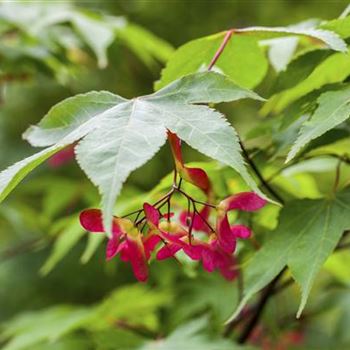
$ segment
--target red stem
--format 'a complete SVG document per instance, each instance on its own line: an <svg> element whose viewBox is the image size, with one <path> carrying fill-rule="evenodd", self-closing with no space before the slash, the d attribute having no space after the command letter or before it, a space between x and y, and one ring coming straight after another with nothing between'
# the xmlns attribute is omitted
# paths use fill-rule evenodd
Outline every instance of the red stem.
<svg viewBox="0 0 350 350"><path fill-rule="evenodd" d="M216 52L208 67L208 71L210 71L217 61L221 55L225 48L227 44L234 32L234 29L228 30L219 48Z"/></svg>
<svg viewBox="0 0 350 350"><path fill-rule="evenodd" d="M181 141L177 136L177 135L168 130L168 139L174 158L176 167L178 162L183 165L183 163L181 148ZM226 33L224 38L220 46L216 52L210 63L208 67L208 71L210 71L213 67L221 55L225 48L233 33L234 33L234 29L229 29ZM176 168L175 166L175 170L176 172Z"/></svg>

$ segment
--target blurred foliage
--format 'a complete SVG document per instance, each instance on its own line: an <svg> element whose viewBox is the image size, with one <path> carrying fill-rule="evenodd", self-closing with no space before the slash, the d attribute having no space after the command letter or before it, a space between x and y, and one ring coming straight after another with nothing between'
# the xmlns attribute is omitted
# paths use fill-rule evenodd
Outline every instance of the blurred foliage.
<svg viewBox="0 0 350 350"><path fill-rule="evenodd" d="M128 266L118 261L104 263L104 237L87 235L77 223L79 210L96 206L100 200L97 193L73 160L60 167L53 167L48 163L32 173L0 207L0 341L3 349L104 350L168 350L186 348L190 350L261 349L329 349L344 350L350 347L349 249L340 250L331 255L317 276L304 315L296 321L295 314L299 301L299 286L293 285L280 293L268 304L261 323L250 339L251 346L242 347L223 337L224 322L232 313L240 298L240 281L228 282L215 273L209 275L195 264L183 258L180 265L175 259L151 266L151 278L147 286L136 283ZM38 122L51 106L67 97L92 90L107 90L128 98L151 93L155 82L172 70L171 64L160 74L168 61L188 50L175 70L182 69L181 75L202 68L202 63L208 64L219 43L218 33L233 27L288 25L312 18L319 28L333 30L348 42L350 35L349 17L337 18L348 5L347 1L235 1L106 1L0 2L0 164L2 169L33 152L20 136L27 127ZM318 200L333 194L335 173L339 170L338 189L349 186L349 102L345 95L345 116L331 131L326 124L321 137L315 138L288 163L284 163L291 146L312 116L319 115L317 103L334 94L344 94L349 83L350 63L349 54L335 52L304 38L297 42L284 37L260 45L255 39L234 42L243 52L231 51L216 68L229 67L228 74L244 86L253 87L268 100L260 111L257 103L247 101L220 106L220 110L232 121L262 174L286 201ZM150 163L133 173L123 190L115 209L121 215L138 208L143 202L156 200L172 183L172 160L165 146ZM239 216L239 221L252 223L254 238L239 247L238 258L243 269L248 265L257 245L264 244L278 224L280 208L269 204L259 213ZM186 160L198 160L191 165L205 168L213 182L216 196L220 198L248 188L233 170L209 160L185 146ZM186 203L176 197L176 206L179 212ZM229 337L236 337L243 328L239 326ZM197 53L203 49L208 51L204 58ZM186 189L198 195L195 189L188 185ZM173 55L173 46L182 48ZM349 244L349 238L345 237L341 244ZM245 60L244 50L249 51L249 57ZM186 64L186 56L192 59ZM169 75L168 82L175 78Z"/></svg>

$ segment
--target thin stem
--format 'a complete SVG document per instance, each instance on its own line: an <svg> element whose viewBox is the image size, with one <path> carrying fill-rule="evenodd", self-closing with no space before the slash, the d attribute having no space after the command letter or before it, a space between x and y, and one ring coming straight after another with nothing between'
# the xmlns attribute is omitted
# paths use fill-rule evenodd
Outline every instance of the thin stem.
<svg viewBox="0 0 350 350"><path fill-rule="evenodd" d="M268 183L264 178L259 170L253 161L250 157L242 142L240 140L240 144L244 155L247 161L251 167L263 186L282 204L284 204L284 200L281 197Z"/></svg>
<svg viewBox="0 0 350 350"><path fill-rule="evenodd" d="M306 161L312 159L322 157L330 157L335 158L340 160L345 164L350 165L350 160L348 156L346 154L342 156L334 153L327 153L323 154L309 156L306 156L297 158L293 161L287 164L286 166L282 167L266 179L267 184L268 183L270 182L279 175L285 170L289 168L302 161Z"/></svg>
<svg viewBox="0 0 350 350"><path fill-rule="evenodd" d="M259 301L258 303L250 307L239 315L239 316L226 325L223 335L224 337L228 337L235 328L237 326L242 322L244 321L248 314L249 315L250 315L254 312L256 312L259 304ZM291 277L280 284L276 285L274 282L275 286L273 290L272 289L271 296L272 296L281 292L293 284L294 281ZM345 249L350 248L350 242L342 243L340 242L335 249L335 251L337 251ZM347 230L343 232L343 239L348 235L350 234L350 230Z"/></svg>
<svg viewBox="0 0 350 350"><path fill-rule="evenodd" d="M347 243L346 243L338 245L336 250L340 250L350 248L350 242L349 242Z"/></svg>
<svg viewBox="0 0 350 350"><path fill-rule="evenodd" d="M270 298L274 293L275 286L282 276L286 269L285 267L267 286L262 292L258 303L255 311L251 318L247 324L244 328L238 339L238 343L241 344L245 343L247 341L257 325L266 305Z"/></svg>
<svg viewBox="0 0 350 350"><path fill-rule="evenodd" d="M177 184L177 171L175 167L174 171L173 186L176 186Z"/></svg>
<svg viewBox="0 0 350 350"><path fill-rule="evenodd" d="M193 211L192 213L191 224L190 224L188 232L189 244L192 245L192 232L194 224L195 219L196 209L194 202L192 200Z"/></svg>
<svg viewBox="0 0 350 350"><path fill-rule="evenodd" d="M170 195L167 201L167 221L170 222L170 214L171 206L170 199L171 201L171 197Z"/></svg>
<svg viewBox="0 0 350 350"><path fill-rule="evenodd" d="M217 207L218 206L209 203L193 199L193 200L196 204L200 204L206 206L216 209Z"/></svg>
<svg viewBox="0 0 350 350"><path fill-rule="evenodd" d="M187 197L187 208L186 223L188 227L190 224L190 218L189 218L191 207L191 202Z"/></svg>
<svg viewBox="0 0 350 350"><path fill-rule="evenodd" d="M231 29L227 31L225 36L220 46L216 52L215 53L209 65L207 70L210 71L216 63L220 57L234 32L234 29ZM187 196L185 193L180 190L182 182L182 178L180 175L180 179L177 187L177 179L176 158L176 152L174 148L174 144L170 141L169 136L173 134L169 130L168 132L168 138L173 154L175 163L174 176L173 184L173 188L175 188L182 194ZM215 207L216 206L212 205L198 201L196 201L192 198L186 197L190 199L193 204L197 203L209 206L211 207ZM178 151L180 154L180 159L182 163L181 141L183 140L179 139L179 147Z"/></svg>
<svg viewBox="0 0 350 350"><path fill-rule="evenodd" d="M152 205L155 206L156 206L164 200L168 198L168 197L174 193L174 188L172 188L169 192L162 197L156 202Z"/></svg>
<svg viewBox="0 0 350 350"><path fill-rule="evenodd" d="M197 210L197 207L195 210L197 214L207 226L211 231L211 232L215 232L215 230L203 216L200 212L200 211Z"/></svg>
<svg viewBox="0 0 350 350"><path fill-rule="evenodd" d="M140 216L142 212L142 210L140 210L140 211L137 215L134 220L134 223L136 223Z"/></svg>
<svg viewBox="0 0 350 350"><path fill-rule="evenodd" d="M129 216L134 215L134 214L142 212L143 209L139 209L137 210L136 210L125 215L121 216L121 218L125 218Z"/></svg>
<svg viewBox="0 0 350 350"><path fill-rule="evenodd" d="M172 257L178 264L182 266L182 264L175 255L172 255ZM165 246L168 246L168 242L162 238L160 235L160 238L162 242Z"/></svg>
<svg viewBox="0 0 350 350"><path fill-rule="evenodd" d="M130 331L141 336L154 339L157 335L155 332L141 325L133 325L129 323L124 320L117 320L115 324L116 327Z"/></svg>
<svg viewBox="0 0 350 350"><path fill-rule="evenodd" d="M343 234L342 238L340 242L335 249L336 251L344 249L350 248L350 242L343 242L349 234L350 232L350 230L347 230L343 232Z"/></svg>
<svg viewBox="0 0 350 350"><path fill-rule="evenodd" d="M167 194L167 195L163 197L154 204L152 205L155 207L159 210L165 205L168 203L168 200L170 196L171 196L173 192L172 191ZM137 226L143 222L146 218L146 217L144 214L139 220L135 220L135 225Z"/></svg>
<svg viewBox="0 0 350 350"><path fill-rule="evenodd" d="M339 185L340 175L340 168L342 163L342 159L339 158L336 168L335 173L335 178L333 186L333 192L334 194L337 190Z"/></svg>
<svg viewBox="0 0 350 350"><path fill-rule="evenodd" d="M240 315L229 323L227 325L225 328L223 335L225 338L229 337L232 331L250 315L254 312L256 312L259 304L259 302L251 306L248 306ZM279 285L275 286L271 293L271 296L277 294L281 292L285 289L292 285L293 280L291 278L286 281L282 283Z"/></svg>
<svg viewBox="0 0 350 350"><path fill-rule="evenodd" d="M210 71L216 63L224 50L231 37L234 32L234 30L232 29L228 31L227 32L219 48L216 52L210 63L208 67L208 71Z"/></svg>
<svg viewBox="0 0 350 350"><path fill-rule="evenodd" d="M142 233L145 228L147 224L147 220L146 223L145 221L140 231L141 231Z"/></svg>
<svg viewBox="0 0 350 350"><path fill-rule="evenodd" d="M175 187L174 190L180 193L192 202L195 203L201 204L202 205L214 208L216 208L216 206L212 204L205 202L199 201L195 199L179 188L177 187Z"/></svg>

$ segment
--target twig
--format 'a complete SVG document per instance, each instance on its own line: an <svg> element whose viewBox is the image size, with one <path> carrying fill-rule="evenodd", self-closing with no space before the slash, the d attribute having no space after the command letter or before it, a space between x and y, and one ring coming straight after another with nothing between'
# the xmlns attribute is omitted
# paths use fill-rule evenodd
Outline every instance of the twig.
<svg viewBox="0 0 350 350"><path fill-rule="evenodd" d="M309 160L320 157L330 157L335 158L340 160L345 164L350 165L350 160L348 156L346 154L342 156L334 153L324 153L326 154L322 154L307 156L297 158L293 161L282 167L266 179L267 184L273 180L273 179L279 175L285 170L295 165L300 162Z"/></svg>
<svg viewBox="0 0 350 350"><path fill-rule="evenodd" d="M244 155L247 161L251 167L263 186L282 204L284 204L284 200L281 197L268 183L264 178L257 167L253 161L250 157L242 142L240 140L240 144Z"/></svg>
<svg viewBox="0 0 350 350"><path fill-rule="evenodd" d="M258 303L254 305L249 307L237 317L227 324L224 331L223 336L228 338L231 333L240 323L244 321L246 317L257 311L259 305L259 301ZM293 282L292 278L291 278L279 285L275 285L273 290L271 292L271 296L279 293L290 286Z"/></svg>
<svg viewBox="0 0 350 350"><path fill-rule="evenodd" d="M339 244L336 249L337 250L341 250L345 249L350 248L350 242L347 243Z"/></svg>
<svg viewBox="0 0 350 350"><path fill-rule="evenodd" d="M339 185L340 175L340 170L342 162L342 161L340 158L337 163L336 169L335 172L335 178L333 186L333 193L336 193L337 190Z"/></svg>
<svg viewBox="0 0 350 350"><path fill-rule="evenodd" d="M226 325L223 335L224 337L228 337L231 333L246 317L246 316L251 314L257 310L259 303L257 303L257 304L250 307L243 313L243 312L236 318ZM278 285L275 285L274 289L271 292L271 296L272 296L281 292L293 284L294 280L290 278ZM335 249L335 251L346 249L350 248L350 242L345 242L347 243L339 243ZM349 233L350 235L350 230L347 230L343 232L343 238L345 238Z"/></svg>
<svg viewBox="0 0 350 350"><path fill-rule="evenodd" d="M228 31L227 32L219 48L216 52L210 63L208 67L208 71L210 71L213 67L221 55L235 30L232 29Z"/></svg>
<svg viewBox="0 0 350 350"><path fill-rule="evenodd" d="M243 152L248 162L254 171L264 187L280 202L284 204L283 200L273 188L272 189L268 183L267 183L258 169L255 164L250 157L243 144L240 142ZM223 52L226 46L234 32L234 29L228 30L220 46L216 52L208 67L208 71L210 71L213 67Z"/></svg>
<svg viewBox="0 0 350 350"><path fill-rule="evenodd" d="M144 337L151 338L156 338L158 334L151 330L141 325L133 325L123 320L118 320L115 322L115 326L119 328L131 331L134 333Z"/></svg>
<svg viewBox="0 0 350 350"><path fill-rule="evenodd" d="M197 208L195 210L197 214L206 225L211 231L211 232L215 232L215 230L203 216Z"/></svg>
<svg viewBox="0 0 350 350"><path fill-rule="evenodd" d="M262 314L267 303L270 298L274 293L273 292L277 283L280 279L287 268L284 268L267 286L263 291L258 302L254 313L237 340L239 344L245 343L252 333L256 326Z"/></svg>
<svg viewBox="0 0 350 350"><path fill-rule="evenodd" d="M125 215L121 216L121 218L125 218L129 216L134 215L134 214L142 212L143 209L139 209L137 210L136 210Z"/></svg>

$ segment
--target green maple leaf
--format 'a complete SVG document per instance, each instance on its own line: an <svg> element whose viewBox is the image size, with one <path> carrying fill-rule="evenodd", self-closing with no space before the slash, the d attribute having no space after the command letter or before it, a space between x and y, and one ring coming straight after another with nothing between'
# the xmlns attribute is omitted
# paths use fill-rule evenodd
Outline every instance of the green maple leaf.
<svg viewBox="0 0 350 350"><path fill-rule="evenodd" d="M318 100L318 107L313 114L310 119L303 123L298 136L287 157L287 162L294 158L300 149L312 140L322 135L331 129L348 119L350 115L350 85L346 85L337 91L331 91L321 94Z"/></svg>
<svg viewBox="0 0 350 350"><path fill-rule="evenodd" d="M233 33L226 45L224 50L215 64L215 68L221 71L238 84L248 88L252 88L256 86L262 81L266 74L268 69L268 61L262 49L259 45L259 41L269 39L285 37L307 37L312 45L317 42L328 47L332 50L346 52L346 44L339 36L339 35L328 30L313 28L303 28L297 25L287 27L251 27L238 29L234 29ZM223 41L227 32L223 32L197 39L189 42L178 48L168 61L166 66L162 71L161 79L156 84L156 88L159 88L182 76L187 74L205 70Z"/></svg>
<svg viewBox="0 0 350 350"><path fill-rule="evenodd" d="M252 189L263 196L245 166L236 132L229 124L222 114L206 106L197 104L226 102L245 98L262 99L253 92L240 87L224 76L213 72L207 72L190 75L178 80L154 94L139 97L129 100L107 92L93 92L69 98L53 107L37 126L30 127L24 136L33 146L49 146L42 151L14 165L0 174L0 200L4 199L9 192L34 168L62 148L77 141L76 155L79 165L98 188L102 197L102 205L105 229L110 230L114 204L123 184L131 172L146 163L159 149L165 143L167 129L175 133L183 140L198 151L234 168Z"/></svg>
<svg viewBox="0 0 350 350"><path fill-rule="evenodd" d="M297 316L300 315L306 304L314 279L324 263L332 253L342 236L343 231L350 228L350 216L348 215L350 207L350 189L348 188L331 199L315 200L298 200L290 202L282 210L278 227L270 234L268 239L260 250L252 257L244 271L244 290L242 299L231 319L236 317L250 298L270 282L287 266L290 270L293 278L301 288L302 297Z"/></svg>
<svg viewBox="0 0 350 350"><path fill-rule="evenodd" d="M317 65L310 73L294 86L291 87L272 96L264 106L262 110L263 115L266 115L270 113L280 113L288 106L295 101L308 94L323 87L328 84L338 83L343 81L350 75L350 56L349 54L338 52L340 53L335 53L327 57ZM301 65L303 65L303 70L306 67L305 62L300 61ZM286 75L293 76L294 72L287 72Z"/></svg>

